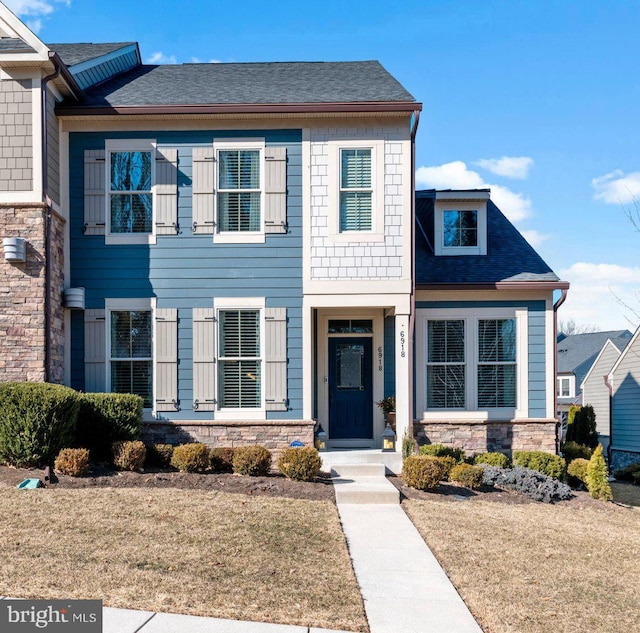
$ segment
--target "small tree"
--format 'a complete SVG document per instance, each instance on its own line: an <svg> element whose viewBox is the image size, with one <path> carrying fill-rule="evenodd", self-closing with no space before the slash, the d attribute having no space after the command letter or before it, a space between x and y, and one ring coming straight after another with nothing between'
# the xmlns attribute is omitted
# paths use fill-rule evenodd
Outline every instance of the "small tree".
<svg viewBox="0 0 640 633"><path fill-rule="evenodd" d="M591 458L587 467L586 482L589 493L591 497L604 501L611 501L613 498L612 491L608 479L608 470L602 452L602 445L599 444Z"/></svg>
<svg viewBox="0 0 640 633"><path fill-rule="evenodd" d="M596 422L595 411L591 405L580 407L572 405L569 410L568 419L568 424L566 440L568 442L572 441L578 444L585 445L591 448L595 448L598 444L598 438L596 428Z"/></svg>

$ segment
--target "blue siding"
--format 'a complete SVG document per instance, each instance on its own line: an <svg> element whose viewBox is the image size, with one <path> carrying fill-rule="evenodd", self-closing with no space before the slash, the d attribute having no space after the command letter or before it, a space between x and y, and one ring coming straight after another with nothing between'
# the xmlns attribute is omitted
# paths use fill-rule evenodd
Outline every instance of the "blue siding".
<svg viewBox="0 0 640 633"><path fill-rule="evenodd" d="M545 301L452 301L426 302L416 302L416 309L446 309L501 308L526 308L528 312L528 378L529 400L529 416L535 418L546 418L546 358L545 335Z"/></svg>
<svg viewBox="0 0 640 633"><path fill-rule="evenodd" d="M395 386L395 317L388 317L384 319L384 397L388 396L395 395L396 391Z"/></svg>
<svg viewBox="0 0 640 633"><path fill-rule="evenodd" d="M211 131L176 132L70 133L71 285L86 287L86 308L102 308L106 298L139 298L156 297L158 308L178 308L179 393L181 412L162 414L169 419L211 419L211 413L192 411L193 396L192 389L192 310L196 307L211 307L214 297L266 297L266 307L287 307L288 384L289 412L267 412L268 419L299 419L302 415L302 199L301 134L300 130L252 131ZM289 229L288 234L267 234L265 244L213 244L211 235L194 235L192 231L192 197L191 184L193 147L209 145L217 138L264 137L267 146L284 146L287 150L287 218ZM155 138L161 145L178 148L178 215L180 230L179 235L157 236L157 245L105 245L104 237L83 235L83 162L85 149L103 149L106 138ZM82 314L72 316L72 384L80 390L84 385L84 342Z"/></svg>
<svg viewBox="0 0 640 633"><path fill-rule="evenodd" d="M72 67L71 71L80 87L86 89L137 66L139 62L136 49L126 52L116 51L116 55L106 56L104 61L74 74Z"/></svg>

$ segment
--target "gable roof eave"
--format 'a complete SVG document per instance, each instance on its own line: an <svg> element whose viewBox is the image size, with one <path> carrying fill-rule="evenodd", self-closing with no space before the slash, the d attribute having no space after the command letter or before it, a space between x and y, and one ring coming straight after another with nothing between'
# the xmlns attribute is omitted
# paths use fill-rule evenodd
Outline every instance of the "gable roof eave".
<svg viewBox="0 0 640 633"><path fill-rule="evenodd" d="M607 376L607 380L611 380L614 376L615 372L621 363L629 352L636 340L640 335L640 325L636 330L624 349L613 366L611 370Z"/></svg>
<svg viewBox="0 0 640 633"><path fill-rule="evenodd" d="M611 339L607 339L607 340L600 351L581 383L580 386L581 391L584 390L584 385L587 381L591 375L595 367L604 353L608 345L611 345L618 354L618 358L621 353L617 346L613 343Z"/></svg>
<svg viewBox="0 0 640 633"><path fill-rule="evenodd" d="M35 59L30 59L33 55L31 54L27 55L16 53L12 54L7 57L7 61L47 61L49 56L49 48L7 7L2 3L0 3L0 19L4 21L11 31L13 31L17 37L21 39L33 49L36 54Z"/></svg>

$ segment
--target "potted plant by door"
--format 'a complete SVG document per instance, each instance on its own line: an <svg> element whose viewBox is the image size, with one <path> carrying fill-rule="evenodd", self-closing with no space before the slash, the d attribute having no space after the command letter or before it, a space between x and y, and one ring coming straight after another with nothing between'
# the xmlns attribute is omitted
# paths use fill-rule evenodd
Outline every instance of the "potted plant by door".
<svg viewBox="0 0 640 633"><path fill-rule="evenodd" d="M389 424L395 433L396 427L396 400L394 396L386 396L385 398L375 404L382 410L384 414L385 424Z"/></svg>

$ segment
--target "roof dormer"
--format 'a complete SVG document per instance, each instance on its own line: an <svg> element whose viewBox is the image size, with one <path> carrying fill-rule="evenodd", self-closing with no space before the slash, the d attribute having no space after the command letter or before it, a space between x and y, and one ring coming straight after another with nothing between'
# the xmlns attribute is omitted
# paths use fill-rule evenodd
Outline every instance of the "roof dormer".
<svg viewBox="0 0 640 633"><path fill-rule="evenodd" d="M436 192L434 212L434 251L436 256L473 255L487 255L487 203L491 193L487 190L473 190L471 191L440 191Z"/></svg>

